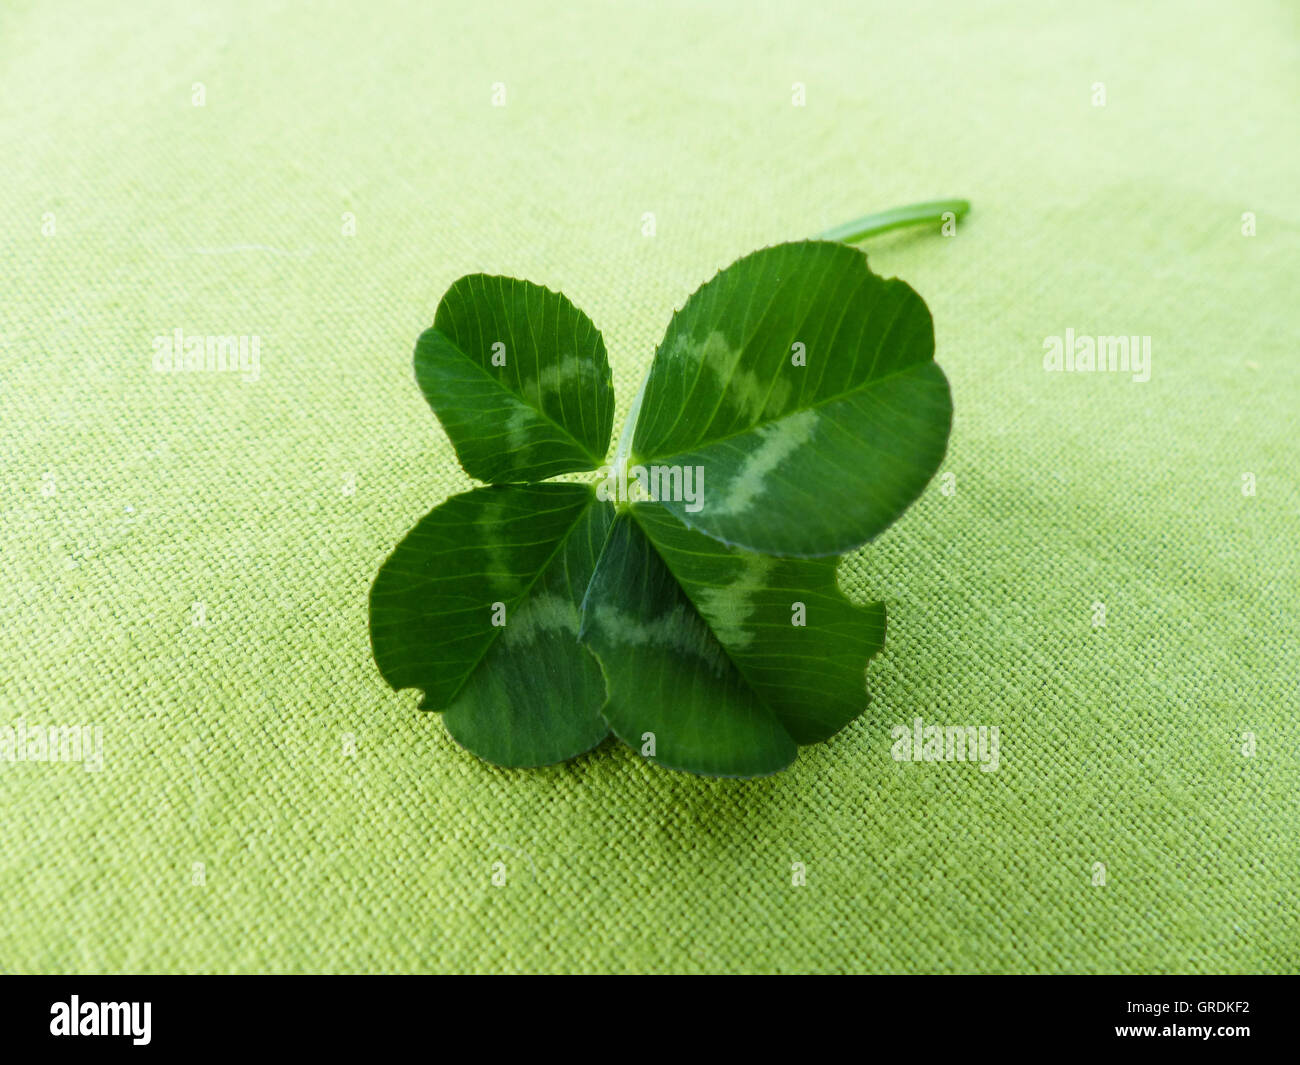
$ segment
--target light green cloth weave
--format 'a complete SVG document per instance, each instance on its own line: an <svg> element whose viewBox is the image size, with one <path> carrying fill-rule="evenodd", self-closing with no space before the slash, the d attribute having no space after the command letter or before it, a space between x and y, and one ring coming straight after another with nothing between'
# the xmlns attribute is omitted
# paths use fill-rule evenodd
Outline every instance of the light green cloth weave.
<svg viewBox="0 0 1300 1065"><path fill-rule="evenodd" d="M0 761L0 969L11 971L1295 971L1300 955L1300 490L1297 486L1300 19L1293 3L1259 0L1194 11L1183 3L823 4L83 3L19 1L0 12L0 373L0 726L99 725L104 765ZM623 415L674 308L721 266L762 245L810 235L869 211L945 195L974 201L956 237L900 232L867 247L876 271L905 278L928 300L957 412L945 472L901 521L841 570L849 593L889 603L888 647L868 672L874 699L862 719L776 777L748 783L704 780L655 768L613 741L564 768L508 773L476 760L379 678L368 649L366 594L379 563L422 513L468 484L412 376L410 352L450 281L469 271L515 274L565 291L605 332ZM1044 339L1066 333L1151 336L1152 378L1043 372ZM894 761L891 728L924 724L999 726L1000 766ZM154 337L184 334L259 336L261 375L153 372Z"/></svg>

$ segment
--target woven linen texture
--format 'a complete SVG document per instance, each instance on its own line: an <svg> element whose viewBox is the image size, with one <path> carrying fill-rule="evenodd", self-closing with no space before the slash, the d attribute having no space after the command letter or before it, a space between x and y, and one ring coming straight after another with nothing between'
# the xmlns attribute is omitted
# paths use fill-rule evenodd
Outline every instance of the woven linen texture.
<svg viewBox="0 0 1300 1065"><path fill-rule="evenodd" d="M1297 420L1297 20L1286 4L1246 1L1202 19L1177 4L656 4L359 4L16 4L0 16L2 294L0 298L0 724L99 726L104 765L0 763L0 968L10 971L1294 971L1299 947ZM366 595L379 563L422 513L470 484L414 383L410 353L448 284L469 271L513 274L563 290L605 333L623 416L675 306L719 268L759 246L807 236L871 210L938 196L969 196L975 208L954 237L899 232L866 248L876 271L906 278L928 301L957 413L944 473L902 520L841 568L848 594L888 602L888 646L870 668L871 707L850 727L769 780L715 782L655 768L613 741L566 767L508 773L476 760L379 678L368 651ZM1152 375L1044 373L1043 342L1064 332L1151 336ZM890 729L923 723L999 727L1000 765L895 762ZM153 372L156 336L257 335L258 375Z"/></svg>

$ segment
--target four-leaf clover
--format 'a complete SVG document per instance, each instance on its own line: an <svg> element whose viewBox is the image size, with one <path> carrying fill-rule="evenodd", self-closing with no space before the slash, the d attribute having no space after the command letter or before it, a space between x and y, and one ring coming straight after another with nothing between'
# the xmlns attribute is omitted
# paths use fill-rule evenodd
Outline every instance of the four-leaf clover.
<svg viewBox="0 0 1300 1065"><path fill-rule="evenodd" d="M425 516L385 561L371 591L371 634L376 663L390 686L422 689L421 709L441 711L450 734L473 753L502 766L535 766L569 759L598 745L609 731L661 765L705 774L748 777L779 771L794 759L798 746L825 740L866 709L865 666L884 643L885 606L851 604L835 585L838 556L878 535L919 495L943 459L951 421L949 386L934 360L933 326L925 303L906 283L874 275L860 252L840 242L808 241L772 246L745 257L707 281L673 316L612 461L607 467L614 402L605 345L592 321L561 294L521 280L475 275L461 278L446 294L415 352L416 377L468 473L486 485L451 498ZM600 470L593 485L546 479Z"/></svg>

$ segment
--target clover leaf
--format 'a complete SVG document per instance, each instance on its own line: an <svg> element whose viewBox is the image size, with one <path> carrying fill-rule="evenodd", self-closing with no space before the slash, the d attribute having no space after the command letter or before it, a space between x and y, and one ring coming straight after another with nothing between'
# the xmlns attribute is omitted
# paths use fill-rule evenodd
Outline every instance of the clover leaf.
<svg viewBox="0 0 1300 1065"><path fill-rule="evenodd" d="M590 319L559 293L516 279L472 274L452 284L415 349L415 375L468 474L488 484L449 499L425 515L381 566L370 595L370 639L380 673L393 688L423 689L421 709L441 711L451 736L477 755L503 766L526 767L566 760L594 747L611 731L658 764L702 774L747 777L777 772L794 759L798 746L826 740L864 711L866 662L884 645L884 604L853 605L836 586L838 555L877 536L920 494L943 458L952 416L947 381L933 360L934 333L926 304L906 283L877 277L847 242L902 225L960 218L970 205L948 200L873 215L831 232L834 239L777 245L745 256L697 290L673 317L631 413L612 466L602 468L595 485L535 481L600 468L611 439L613 396L604 341Z"/></svg>
<svg viewBox="0 0 1300 1065"><path fill-rule="evenodd" d="M420 709L442 711L447 729L458 742L481 757L503 766L528 767L562 761L595 747L608 733L599 709L606 693L597 662L578 641L579 607L614 511L583 484L486 486L452 497L425 515L379 570L370 597L372 647L382 676L393 688L416 687L426 692Z"/></svg>
<svg viewBox="0 0 1300 1065"><path fill-rule="evenodd" d="M418 339L414 363L418 384L442 423L466 472L483 482L498 483L544 480L557 474L594 469L603 460L610 441L614 400L604 341L591 320L562 295L535 284L505 277L470 275L457 280L440 301L433 326Z"/></svg>
<svg viewBox="0 0 1300 1065"><path fill-rule="evenodd" d="M685 527L664 505L637 502L617 517L583 604L583 638L599 657L609 690L603 713L616 735L662 765L703 774L746 777L776 772L793 761L797 746L825 740L865 710L864 675L867 660L884 645L885 605L853 606L836 587L837 560L780 558L741 552Z"/></svg>
<svg viewBox="0 0 1300 1065"><path fill-rule="evenodd" d="M872 274L862 253L838 242L800 242L764 249L739 260L696 291L673 318L647 378L632 443L631 465L700 468L706 472L707 503L695 513L681 499L662 502L684 523L726 543L769 554L812 556L844 553L879 534L918 496L944 457L951 420L951 402L946 378L933 360L934 338L930 314L922 298L904 282Z"/></svg>

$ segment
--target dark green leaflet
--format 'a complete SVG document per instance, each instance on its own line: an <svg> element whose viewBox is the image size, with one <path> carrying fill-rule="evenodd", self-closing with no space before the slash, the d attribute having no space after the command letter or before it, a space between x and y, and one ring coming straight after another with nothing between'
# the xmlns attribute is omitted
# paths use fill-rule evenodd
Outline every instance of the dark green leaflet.
<svg viewBox="0 0 1300 1065"><path fill-rule="evenodd" d="M417 381L450 437L463 467L472 476L491 483L537 481L563 473L594 469L603 461L610 439L614 401L605 345L593 322L562 295L528 281L471 274L455 282L441 300L433 326L418 339L414 361Z"/></svg>
<svg viewBox="0 0 1300 1065"><path fill-rule="evenodd" d="M797 745L823 741L861 713L866 706L865 663L884 644L884 604L857 607L846 600L835 585L836 560L775 558L738 551L684 527L662 505L637 503L617 517L583 605L583 638L599 657L610 692L603 712L615 734L639 750L653 733L656 761L670 767L713 775L754 776L778 771L794 758Z"/></svg>
<svg viewBox="0 0 1300 1065"><path fill-rule="evenodd" d="M700 468L704 475L704 506L693 514L681 501L662 501L685 524L721 541L761 553L807 557L840 554L878 535L915 499L943 460L951 421L951 402L946 379L933 360L933 327L925 303L906 283L873 275L860 251L833 242L803 242L764 249L737 261L695 292L672 320L647 379L632 442L632 464Z"/></svg>
<svg viewBox="0 0 1300 1065"><path fill-rule="evenodd" d="M443 711L447 728L458 741L483 758L506 766L534 766L564 760L596 746L608 731L598 712L605 690L596 661L577 641L580 603L612 517L612 507L596 500L590 487L570 484L488 486L451 498L422 518L381 567L370 596L372 646L381 674L393 688L416 687L426 692L420 708Z"/></svg>

